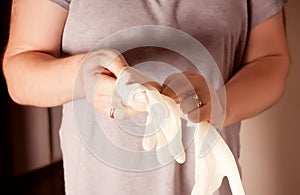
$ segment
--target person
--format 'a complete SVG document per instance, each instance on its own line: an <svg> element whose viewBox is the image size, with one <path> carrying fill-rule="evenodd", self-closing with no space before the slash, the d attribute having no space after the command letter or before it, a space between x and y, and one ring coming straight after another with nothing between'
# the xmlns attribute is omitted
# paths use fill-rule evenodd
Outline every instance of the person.
<svg viewBox="0 0 300 195"><path fill-rule="evenodd" d="M26 0L13 0L10 34L3 61L3 69L10 95L14 101L20 104L47 107L63 105L63 117L60 133L63 156L66 194L170 194L185 195L190 194L194 183L193 146L186 149L186 163L180 164L173 162L156 169L138 172L130 171L114 168L99 160L90 152L77 133L76 121L73 116L74 108L71 103L85 96L84 90L74 94L74 86L81 69L82 63L94 44L113 33L135 26L148 25L160 25L172 27L190 34L205 46L216 62L224 79L227 99L226 112L222 135L238 161L240 144L239 139L240 121L254 116L264 111L278 101L284 90L289 64L289 56L286 42L283 15L284 0L233 0L229 1L213 0L160 0L156 1L138 0L125 1L121 0ZM119 127L112 125L111 113L113 88L116 80L115 73L121 69L125 60L131 65L150 60L162 61L170 64L187 63L167 51L156 48L141 48L141 50L129 52L117 57L112 63L116 70L104 69L99 62L94 66L102 70L99 88L95 92L97 109L104 117L103 129L117 137L116 142L120 141L118 136L127 136L120 131L114 131ZM80 109L86 128L93 128L95 124L89 120L89 107L83 103ZM195 88L202 78L192 73L186 75ZM219 192L221 194L230 194L228 183L225 179ZM99 59L110 59L113 53L103 50ZM173 91L165 87L160 92L176 99ZM195 89L199 97L207 97L207 91ZM205 106L196 109L209 113ZM91 72L83 77L96 76L95 72ZM206 98L204 104L209 105L209 98ZM171 78L178 82L176 76ZM191 110L186 113L192 115ZM136 143L131 143L134 148Z"/></svg>

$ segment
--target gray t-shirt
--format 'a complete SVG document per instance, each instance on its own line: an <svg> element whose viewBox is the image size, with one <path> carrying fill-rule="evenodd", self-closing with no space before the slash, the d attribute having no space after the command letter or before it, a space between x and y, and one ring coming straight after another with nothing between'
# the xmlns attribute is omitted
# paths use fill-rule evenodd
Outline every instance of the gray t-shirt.
<svg viewBox="0 0 300 195"><path fill-rule="evenodd" d="M235 72L242 68L242 61L247 41L247 37L251 29L281 10L284 4L283 0L159 0L51 0L68 10L68 15L62 39L62 50L65 56L90 51L99 40L121 30L136 26L147 25L163 25L173 27L190 34L204 45L217 63L225 82L229 80ZM172 162L163 167L148 171L138 172L121 170L106 164L104 159L97 159L81 139L77 128L97 129L98 121L95 121L91 109L85 100L78 100L64 105L62 124L60 132L65 174L65 185L67 194L116 194L137 195L141 194L150 195L190 195L194 182L194 147L192 143L186 150L187 158L186 162L182 165ZM189 64L186 60L159 48L141 48L141 50L128 52L125 56L130 65L150 60L162 61L171 64ZM118 131L119 127L110 119L100 116L102 129L104 129L107 135L114 137L117 144L127 144L132 148L139 147L136 142L125 142L131 139L124 131ZM221 132L223 136L238 161L240 144L239 140L240 122L228 127ZM231 194L226 179L219 193L223 195ZM76 116L80 117L84 124L78 124Z"/></svg>

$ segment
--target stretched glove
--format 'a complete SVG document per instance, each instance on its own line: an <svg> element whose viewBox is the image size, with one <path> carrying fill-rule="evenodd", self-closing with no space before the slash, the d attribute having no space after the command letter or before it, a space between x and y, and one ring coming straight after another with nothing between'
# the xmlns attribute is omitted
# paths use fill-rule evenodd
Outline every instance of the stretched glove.
<svg viewBox="0 0 300 195"><path fill-rule="evenodd" d="M117 96L121 97L123 103L133 108L139 112L148 112L145 130L145 135L143 139L143 148L148 151L156 149L157 158L160 163L163 164L171 160L172 156L178 163L183 163L185 160L184 148L182 142L182 136L180 114L176 106L176 103L169 97L161 95L158 90L159 84L152 79L144 75L137 70L130 67L126 67L121 71L116 83L115 90Z"/></svg>
<svg viewBox="0 0 300 195"><path fill-rule="evenodd" d="M186 160L182 142L182 138L180 114L174 100L159 93L156 87L158 84L150 78L144 75L138 71L132 68L126 67L121 72L116 83L116 95L122 98L123 103L141 112L146 111L148 114L143 142L143 146L146 151L155 148L158 161L162 163L169 159L171 155L177 162L182 163ZM230 150L215 128L207 122L203 122L198 124L193 123L196 127L196 134L194 138L195 146L195 184L193 188L192 195L211 195L220 187L223 177L227 176L230 184L233 195L245 195L235 160ZM211 136L212 140L207 139L207 135Z"/></svg>

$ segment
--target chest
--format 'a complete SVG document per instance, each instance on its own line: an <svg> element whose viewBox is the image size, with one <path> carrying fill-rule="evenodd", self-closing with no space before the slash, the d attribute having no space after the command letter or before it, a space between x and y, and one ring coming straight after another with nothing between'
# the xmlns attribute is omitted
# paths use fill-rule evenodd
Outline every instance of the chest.
<svg viewBox="0 0 300 195"><path fill-rule="evenodd" d="M115 32L131 27L145 25L162 25L174 27L190 34L200 41L205 45L212 41L217 42L235 37L239 37L245 28L247 28L247 7L246 0L179 0L72 0L68 17L64 33L64 39L63 46L75 51L68 51L71 53L85 51L89 50L94 43Z"/></svg>

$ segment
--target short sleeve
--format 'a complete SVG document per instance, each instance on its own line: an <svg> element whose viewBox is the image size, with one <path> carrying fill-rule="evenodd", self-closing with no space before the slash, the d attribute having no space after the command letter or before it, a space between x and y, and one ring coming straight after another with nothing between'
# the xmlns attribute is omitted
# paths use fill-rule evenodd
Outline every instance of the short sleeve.
<svg viewBox="0 0 300 195"><path fill-rule="evenodd" d="M282 9L285 3L287 3L288 0L250 0L250 5L249 9L250 13L250 23L251 29L263 22L278 12Z"/></svg>
<svg viewBox="0 0 300 195"><path fill-rule="evenodd" d="M69 5L71 1L72 0L49 0L59 5L64 8L64 9L69 10Z"/></svg>

